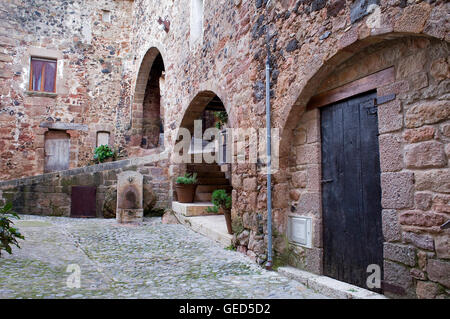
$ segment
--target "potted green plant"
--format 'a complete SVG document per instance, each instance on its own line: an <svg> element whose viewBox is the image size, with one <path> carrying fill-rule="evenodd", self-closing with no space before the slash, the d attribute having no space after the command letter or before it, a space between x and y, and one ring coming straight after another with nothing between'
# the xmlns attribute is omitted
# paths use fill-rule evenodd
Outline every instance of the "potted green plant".
<svg viewBox="0 0 450 319"><path fill-rule="evenodd" d="M94 159L95 161L100 163L112 161L115 154L114 150L113 150L107 145L101 145L97 147L94 152Z"/></svg>
<svg viewBox="0 0 450 319"><path fill-rule="evenodd" d="M187 173L183 176L179 176L176 180L175 188L176 190L178 201L181 203L191 203L194 201L195 193L197 185L197 175L196 173L190 174L192 173Z"/></svg>
<svg viewBox="0 0 450 319"><path fill-rule="evenodd" d="M220 130L221 128L222 130L223 125L227 123L228 119L228 115L226 111L218 111L214 112L214 115L217 120L215 123L215 127Z"/></svg>
<svg viewBox="0 0 450 319"><path fill-rule="evenodd" d="M212 194L212 203L214 204L214 208L210 211L218 212L224 215L227 227L228 233L232 234L231 208L232 200L231 195L227 194L225 190L221 189L217 190L215 190Z"/></svg>

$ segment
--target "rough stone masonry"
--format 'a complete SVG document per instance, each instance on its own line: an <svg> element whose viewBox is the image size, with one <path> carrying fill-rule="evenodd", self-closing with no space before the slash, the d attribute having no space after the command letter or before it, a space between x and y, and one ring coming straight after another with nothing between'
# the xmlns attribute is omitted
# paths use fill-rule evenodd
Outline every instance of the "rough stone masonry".
<svg viewBox="0 0 450 319"><path fill-rule="evenodd" d="M291 252L288 260L291 265L319 274L323 273L323 222L322 215L320 111L306 108L312 97L349 85L385 69L393 68L392 77L375 87L378 97L390 97L378 105L379 147L381 169L384 281L391 289L384 294L398 297L449 298L450 258L449 230L439 228L450 217L450 111L449 100L450 70L448 17L450 13L450 3L443 1L379 0L359 0L201 1L201 6L193 6L190 0L159 1L155 0L52 1L52 6L41 0L11 1L0 3L0 178L8 180L42 174L44 170L46 133L57 128L70 135L70 169L88 165L99 132L109 132L110 142L124 158L145 157L161 150L141 148L145 127L144 114L158 114L144 110L147 83L153 63L160 53L164 66L159 83L165 151L169 154L169 161L159 165L157 187L168 192L166 203L170 203L173 179L186 168L170 159L180 125L205 106L202 102L211 91L221 100L228 114L228 127L263 128L265 118L265 61L270 48L272 126L281 130L280 169L273 177L273 215L276 255ZM262 265L267 259L267 237L266 176L259 165L233 163L231 167L232 199L232 216L235 227L235 244L239 250ZM29 91L30 58L34 56L57 59L58 67L56 93ZM288 215L312 217L312 246L308 247L286 244ZM0 193L6 194L12 185L5 182ZM46 214L46 209L40 209L38 214ZM194 7L202 12L192 12Z"/></svg>

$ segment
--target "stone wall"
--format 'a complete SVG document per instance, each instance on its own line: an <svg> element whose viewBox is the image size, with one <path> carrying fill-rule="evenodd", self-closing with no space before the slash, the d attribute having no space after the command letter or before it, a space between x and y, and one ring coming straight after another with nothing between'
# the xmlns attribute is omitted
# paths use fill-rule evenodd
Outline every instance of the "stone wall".
<svg viewBox="0 0 450 319"><path fill-rule="evenodd" d="M99 20L99 2L81 1L70 2L61 0L62 15L78 10L64 10L85 2L84 8L92 15L92 30L111 32L105 41L92 41L92 46L86 45L86 32L77 31L74 38L71 30L65 32L68 60L74 53L76 57L69 65L85 74L70 87L75 97L67 96L56 104L65 108L49 107L34 123L58 116L69 122L111 126L116 144L125 144L132 154L141 156L147 153L141 149L142 105L149 73L155 57L161 52L166 74L160 85L166 152L172 153L180 123L186 123L191 114L202 110L198 106L214 92L223 103L229 116L229 127L252 128L265 127L265 65L267 44L270 49L272 126L281 129L280 161L281 169L273 177L273 203L275 246L280 253L285 245L286 218L295 202L297 208L317 213L320 200L317 184L319 139L317 133L318 111L305 113L307 103L314 94L343 83L341 78L331 75L340 64L343 69L362 58L357 54L374 45L387 46L386 41L398 42L401 47L404 36L420 36L428 39L412 42L416 47L410 49L426 55L426 68L414 74L398 70L398 80L390 87L380 88L379 94L396 93L398 99L380 106L380 114L391 119L379 122L397 126L395 130L381 130L386 136L380 145L400 142L405 161L401 169L384 171L385 177L415 174L415 190L431 199L432 212L446 204L433 204L433 198L444 198L448 163L441 167L430 166L429 162L439 158L441 165L448 159L448 148L444 132L448 117L420 103L431 101L440 107L448 102L448 73L439 71L449 67L444 58L448 51L449 32L446 20L450 10L450 4L443 1L340 0L336 1L308 0L286 0L266 2L262 0L204 1L203 29L198 40L190 41L190 18L200 15L191 13L190 0L163 1L159 0L109 1L124 9L116 18L122 22L108 29ZM24 82L22 71L24 63L10 62L8 56L15 58L17 49L24 50L28 44L19 45L19 39L9 38L2 34L0 38L3 61L0 73L4 82L1 100L0 133L3 138L1 173L16 177L39 171L34 149L42 148L42 138L34 136L40 129L36 126L16 120L28 112L41 112L42 108L28 108L14 102L14 96L23 91L19 84ZM267 257L267 236L266 177L257 164L232 164L233 201L232 216L238 232L236 242L240 250L262 265ZM435 270L430 271L431 281L411 279L407 272L421 270L412 264L407 267L390 257L387 266L395 265L399 278L403 278L408 292L418 288L448 286L437 279ZM295 252L292 264L321 273L321 232L314 232L314 249ZM412 234L412 241L429 236L439 241L435 226L401 225L402 232ZM78 144L78 164L82 165L92 144L93 134L75 131L83 142ZM439 121L416 127L406 127L405 121L409 108L411 121L422 114L439 117ZM429 249L424 249L441 275L446 275L448 262ZM422 130L433 130L433 138L408 143L403 136ZM41 2L28 0L27 6L12 5L0 13L36 6ZM400 223L407 210L419 209L429 215L430 209L404 207L395 212ZM370 65L358 75L343 75L350 82L377 65ZM412 50L402 56L409 59L404 65L417 63ZM3 20L8 32L14 35L17 24ZM171 180L180 171L169 159ZM408 224L416 217L420 221L422 212L405 215ZM29 138L19 142L20 132L31 132ZM47 97L33 97L46 105L52 101ZM33 30L28 34L31 40L40 32ZM113 51L104 45L114 39ZM314 228L320 230L320 218L316 218ZM389 61L401 69L399 61L393 59ZM389 165L391 159L383 158L383 165ZM396 189L389 191L386 198L396 193ZM448 216L438 210L436 216ZM301 161L298 168L290 163ZM12 117L17 124L11 129ZM78 111L73 116L69 107ZM91 105L90 112L86 112L86 105ZM401 102L401 94L408 95ZM423 174L423 183L417 183ZM432 74L438 74L439 82ZM398 51L390 49L386 53Z"/></svg>
<svg viewBox="0 0 450 319"><path fill-rule="evenodd" d="M0 206L7 202L12 202L14 211L23 214L54 216L70 216L72 186L95 186L97 190L96 197L96 207L97 217L111 218L115 217L116 203L117 175L124 171L137 171L143 175L144 214L158 213L170 206L170 197L168 175L168 161L163 159L154 160L160 155L143 159L125 160L95 165L25 178L0 182Z"/></svg>
<svg viewBox="0 0 450 319"><path fill-rule="evenodd" d="M96 146L96 131L109 131L111 136L110 144L118 148L123 147L123 131L129 123L126 116L129 112L129 106L121 99L122 83L126 83L127 78L123 71L127 63L130 47L130 22L132 2L107 0L97 1L80 0L76 1L58 0L50 2L43 0L29 0L25 1L2 1L0 7L0 179L9 179L44 173L44 134L50 128L41 126L42 123L51 124L57 123L70 134L70 168L85 166L92 158L93 150ZM30 62L31 56L57 59L56 93L29 92ZM111 13L110 23L103 19L106 11Z"/></svg>
<svg viewBox="0 0 450 319"><path fill-rule="evenodd" d="M225 1L205 2L203 14L203 32L201 40L190 43L188 18L193 15L190 11L190 1L182 0L173 2L140 0L134 2L134 16L132 48L135 55L132 68L134 76L129 89L132 97L141 98L147 81L141 77L142 70L150 71L154 56L160 51L165 64L164 91L161 95L164 118L165 146L170 155L181 123L186 124L191 117L201 110L201 101L212 92L220 98L229 114L229 127L265 127L265 77L266 43L271 51L271 82L272 126L282 130L280 169L273 177L273 210L276 253L281 253L286 245L286 218L292 209L290 195L297 204L296 209L318 214L320 205L320 190L318 185L320 149L318 130L318 111L303 114L311 96L320 92L320 87L339 65L362 59L357 54L377 43L384 47L389 40L401 42L405 35L420 35L437 42L418 41L416 45L428 45L422 49L431 57L448 55L446 43L450 40L445 25L446 17L450 9L449 4L442 1L427 2L423 1L315 1L271 1L268 7L265 1ZM240 250L262 265L267 257L267 238L266 177L256 164L232 164L233 201L232 216L237 231L235 242ZM314 232L313 243L315 248L294 250L289 263L321 274L321 232ZM410 93L423 89L432 95L432 89L420 88L425 75L417 73L412 78ZM405 275L409 269L403 268L397 277L412 281L405 289L411 296L417 285L410 275ZM293 136L298 125L307 127L304 145ZM441 91L448 91L448 74L438 86ZM291 172L291 164L299 158L302 168ZM171 23L168 31L160 27L159 18ZM296 173L301 181L293 187L291 173ZM321 218L315 218L314 229L321 229ZM401 80L392 85L391 90L401 90ZM178 172L176 165L171 165L172 178ZM294 157L290 151L294 143L297 151ZM344 83L339 79L328 87ZM389 86L378 93L388 94ZM369 4L378 5L378 9L369 8ZM132 107L139 112L139 102ZM379 109L392 110L388 105ZM349 75L349 81L357 79ZM430 76L429 83L435 85Z"/></svg>

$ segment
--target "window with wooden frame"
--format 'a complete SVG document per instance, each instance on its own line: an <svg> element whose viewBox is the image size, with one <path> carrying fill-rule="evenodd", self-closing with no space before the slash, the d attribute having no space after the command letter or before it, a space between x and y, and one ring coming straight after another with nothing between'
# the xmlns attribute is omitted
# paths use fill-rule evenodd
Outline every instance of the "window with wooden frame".
<svg viewBox="0 0 450 319"><path fill-rule="evenodd" d="M56 79L57 61L54 59L49 59L33 57L31 59L30 72L30 76L29 91L35 91L56 93Z"/></svg>

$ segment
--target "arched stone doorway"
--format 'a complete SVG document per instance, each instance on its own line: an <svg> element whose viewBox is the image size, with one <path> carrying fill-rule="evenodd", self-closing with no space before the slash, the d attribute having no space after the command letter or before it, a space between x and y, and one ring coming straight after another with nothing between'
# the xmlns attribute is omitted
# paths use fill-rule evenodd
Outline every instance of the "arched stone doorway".
<svg viewBox="0 0 450 319"><path fill-rule="evenodd" d="M163 146L164 140L164 108L162 105L162 93L164 89L165 75L165 68L163 59L161 54L157 48L151 47L144 57L137 77L132 108L132 131L131 140L129 144L135 150L131 151L137 155L145 155L147 150L153 149Z"/></svg>
<svg viewBox="0 0 450 319"><path fill-rule="evenodd" d="M160 145L163 140L163 135L161 139L159 134L164 134L164 125L163 121L164 117L164 110L161 106L161 92L160 83L163 76L164 66L163 60L161 54L158 54L155 59L152 66L146 88L143 103L142 132L141 147L145 149L155 148Z"/></svg>
<svg viewBox="0 0 450 319"><path fill-rule="evenodd" d="M219 140L228 127L228 118L226 109L221 99L213 91L202 91L194 98L185 112L179 128L177 141L179 142L186 138L190 138L189 147L181 148L175 147L174 151L180 158L187 154L178 166L178 172L198 173L199 181L195 198L196 201L210 201L212 192L217 189L224 189L228 192L231 192L230 179L231 164L221 162L221 159L216 154L219 149L217 148ZM208 135L208 129L217 128L217 135ZM182 129L186 129L186 133L189 132L189 137L182 135Z"/></svg>
<svg viewBox="0 0 450 319"><path fill-rule="evenodd" d="M281 149L290 160L279 161L290 171L289 188L289 210L286 214L286 230L291 227L292 217L303 217L311 219L312 229L311 246L299 245L294 246L299 256L296 266L318 273L330 275L323 266L330 249L326 243L330 222L326 220L324 194L329 177L324 174L324 161L323 119L321 108L354 98L358 94L375 93L374 103L365 110L378 118L379 163L381 195L379 199L378 222L383 236L379 247L383 260L382 265L378 265L383 272L382 285L385 294L415 297L425 285L440 289L444 287L439 278L426 279L429 264L444 265L445 254L438 254L449 235L438 229L440 225L448 219L446 211L439 203L446 196L445 183L441 178L433 181L433 177L449 175L449 137L447 132L450 122L448 93L449 77L449 44L429 37L419 37L389 36L384 40L380 38L355 45L360 48L350 57L333 64L339 59L335 57L325 64L305 86L299 97L290 121L297 121L283 135ZM344 145L340 152L345 152L349 147ZM424 256L434 256L424 262ZM340 204L345 196L337 199ZM348 233L355 230L343 229Z"/></svg>
<svg viewBox="0 0 450 319"><path fill-rule="evenodd" d="M192 100L185 112L180 124L177 134L177 140L172 158L173 170L172 185L175 185L176 178L187 173L197 175L198 183L193 203L178 203L175 190L173 196L175 200L172 207L182 220L187 217L190 224L199 224L198 230L208 236L213 235L214 239L229 247L231 243L232 235L228 233L224 216L209 210L213 206L211 202L213 192L220 189L224 190L231 196L232 188L230 184L231 170L231 164L220 162L218 155L219 139L223 138L223 133L228 128L227 111L221 99L213 91L202 91ZM215 131L214 136L208 133Z"/></svg>

